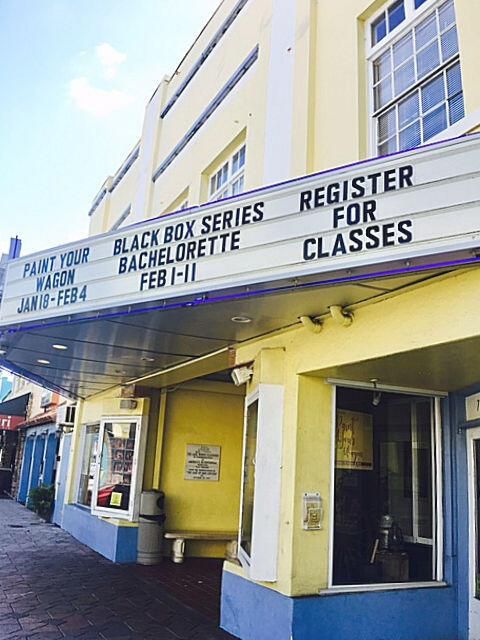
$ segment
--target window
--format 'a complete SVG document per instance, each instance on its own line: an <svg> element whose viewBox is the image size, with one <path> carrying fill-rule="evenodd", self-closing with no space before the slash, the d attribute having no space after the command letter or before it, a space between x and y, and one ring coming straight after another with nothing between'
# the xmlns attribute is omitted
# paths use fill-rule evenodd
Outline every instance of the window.
<svg viewBox="0 0 480 640"><path fill-rule="evenodd" d="M240 148L210 177L209 188L209 201L219 200L227 197L236 195L243 192L244 188L244 173L246 150L245 144Z"/></svg>
<svg viewBox="0 0 480 640"><path fill-rule="evenodd" d="M372 88L373 116L376 152L381 155L418 146L464 117L464 107L456 25L453 0L447 0L425 15L414 27L402 32L397 39L390 39L380 54L372 56ZM424 3L419 0L415 0L415 9ZM374 30L378 19L371 24ZM380 40L373 39L374 44Z"/></svg>
<svg viewBox="0 0 480 640"><path fill-rule="evenodd" d="M372 23L371 31L372 41L372 46L376 44L386 37L387 33L389 33L405 20L405 11L404 0L399 0L392 4L387 10L382 12L380 16Z"/></svg>
<svg viewBox="0 0 480 640"><path fill-rule="evenodd" d="M436 546L436 474L433 470L436 453L435 420L435 402L434 398L351 388L337 387L335 447L333 578L333 585L347 585L431 581L437 579Z"/></svg>
<svg viewBox="0 0 480 640"><path fill-rule="evenodd" d="M80 505L90 506L92 501L92 495L94 478L97 455L99 425L89 425L85 427L83 449L78 490L77 501Z"/></svg>

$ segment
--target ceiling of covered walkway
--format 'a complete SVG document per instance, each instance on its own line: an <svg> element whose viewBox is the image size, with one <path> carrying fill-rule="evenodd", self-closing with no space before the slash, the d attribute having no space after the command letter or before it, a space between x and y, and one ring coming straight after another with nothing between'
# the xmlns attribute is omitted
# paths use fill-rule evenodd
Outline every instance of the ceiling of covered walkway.
<svg viewBox="0 0 480 640"><path fill-rule="evenodd" d="M57 320L0 328L0 365L8 369L37 381L70 397L85 398L117 385L130 383L159 372L168 372L193 362L200 363L189 377L204 375L230 367L229 348L255 338L296 325L300 315L318 316L327 313L330 305L346 307L396 292L437 275L440 270L395 277L389 277L319 286L312 283L301 286L290 285L282 291L270 293L259 291L237 298L186 304L167 310L156 308L152 310L113 309L95 317L70 316ZM147 384L156 385L152 377ZM216 353L214 359L205 357Z"/></svg>

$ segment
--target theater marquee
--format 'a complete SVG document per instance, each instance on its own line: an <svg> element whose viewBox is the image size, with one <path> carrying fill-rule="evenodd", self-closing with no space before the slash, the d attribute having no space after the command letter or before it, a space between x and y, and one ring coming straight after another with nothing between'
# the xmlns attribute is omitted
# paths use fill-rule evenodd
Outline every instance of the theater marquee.
<svg viewBox="0 0 480 640"><path fill-rule="evenodd" d="M365 268L382 270L393 261L440 256L480 248L480 134L447 142L380 159L359 163L265 188L223 201L172 214L13 261L9 266L0 314L1 324L14 324L83 312L89 312L222 291L262 283L272 285L286 279L349 270L359 273Z"/></svg>

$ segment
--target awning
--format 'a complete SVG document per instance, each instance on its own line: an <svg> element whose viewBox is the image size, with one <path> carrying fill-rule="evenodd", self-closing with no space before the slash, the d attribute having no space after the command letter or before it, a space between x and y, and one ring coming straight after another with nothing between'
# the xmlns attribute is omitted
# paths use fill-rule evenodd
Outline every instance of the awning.
<svg viewBox="0 0 480 640"><path fill-rule="evenodd" d="M0 430L15 430L25 420L30 393L28 393L5 401L0 404Z"/></svg>
<svg viewBox="0 0 480 640"><path fill-rule="evenodd" d="M10 262L0 313L0 365L70 397L87 397L116 385L149 379L144 377L200 362L201 375L230 366L235 345L296 325L300 316L325 316L332 305L346 307L387 295L439 274L480 262L480 133L327 171L178 212Z"/></svg>

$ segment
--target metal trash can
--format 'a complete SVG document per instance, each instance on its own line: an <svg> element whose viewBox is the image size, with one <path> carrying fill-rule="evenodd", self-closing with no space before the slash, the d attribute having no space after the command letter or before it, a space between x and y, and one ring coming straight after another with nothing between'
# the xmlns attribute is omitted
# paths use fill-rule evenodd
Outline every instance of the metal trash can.
<svg viewBox="0 0 480 640"><path fill-rule="evenodd" d="M141 496L139 520L137 552L137 563L145 565L152 565L160 563L162 559L162 550L165 518L164 505L164 492L153 490L142 492Z"/></svg>

